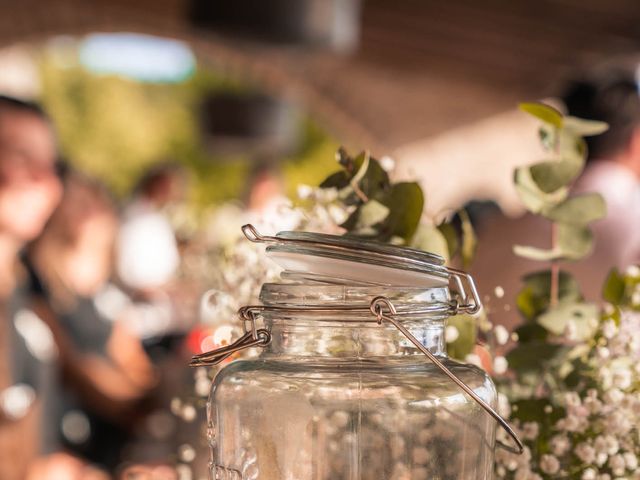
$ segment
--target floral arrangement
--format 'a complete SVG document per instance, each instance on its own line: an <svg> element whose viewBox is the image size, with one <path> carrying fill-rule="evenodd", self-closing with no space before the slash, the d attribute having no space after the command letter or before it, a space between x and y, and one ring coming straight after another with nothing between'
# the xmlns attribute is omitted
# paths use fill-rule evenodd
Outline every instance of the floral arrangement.
<svg viewBox="0 0 640 480"><path fill-rule="evenodd" d="M604 299L608 302L602 310L582 299L577 280L559 268L559 262L579 260L590 253L594 239L587 224L605 216L606 209L603 199L595 193L570 196L570 183L583 171L586 153L583 136L600 133L608 128L605 124L564 116L551 107L541 104L526 104L521 108L543 121L539 136L551 159L518 169L514 176L515 186L526 208L552 222L551 248L547 250L526 246L514 246L517 255L549 263L549 269L525 275L516 303L524 323L513 332L517 342L506 355L507 371L496 379L505 400L503 413L509 416L526 443L525 454L519 457L500 450L497 456L497 473L499 478L523 480L560 479L604 480L640 478L637 456L640 452L640 437L637 427L640 416L640 317L635 313L640 305L639 268L633 267L623 274L613 270L604 287Z"/></svg>
<svg viewBox="0 0 640 480"><path fill-rule="evenodd" d="M496 477L511 480L573 479L590 480L639 479L640 419L640 268L634 267L623 273L612 271L604 287L605 308L584 301L577 280L559 267L562 261L577 261L590 253L594 240L588 224L606 215L604 200L597 194L570 195L571 184L584 169L586 149L583 137L603 132L607 125L566 116L544 104L523 104L522 109L541 120L540 139L549 157L544 161L515 170L514 185L527 210L552 222L551 249L515 245L515 254L548 264L548 268L523 277L523 287L514 301L524 321L513 333L499 325L493 326L489 317L458 316L451 319L447 328L448 351L452 357L477 362L492 371L500 392L500 412L511 421L526 445L522 456L498 448L496 456ZM465 210L457 211L442 222L424 216L424 195L417 183L392 183L389 177L390 159L376 160L365 152L354 157L341 149L336 156L341 169L316 187L298 186L298 204L283 207L281 214L289 219L290 229L348 234L422 249L443 255L451 263L469 264L475 251L476 237ZM279 273L259 252L259 247L241 239L220 251L216 290L203 301L202 317L210 332L197 340L203 351L227 343L240 332L240 323L234 321L238 307L256 302L261 284ZM207 395L208 381L202 372L195 373L200 396ZM492 353L486 344L498 347ZM485 346L478 350L478 338Z"/></svg>

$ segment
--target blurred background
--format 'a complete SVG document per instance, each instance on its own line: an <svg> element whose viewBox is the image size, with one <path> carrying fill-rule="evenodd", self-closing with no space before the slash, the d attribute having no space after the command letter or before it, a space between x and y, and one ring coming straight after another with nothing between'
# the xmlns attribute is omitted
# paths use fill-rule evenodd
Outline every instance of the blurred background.
<svg viewBox="0 0 640 480"><path fill-rule="evenodd" d="M206 396L209 379L185 369L191 346L217 331L200 329L202 294L221 280L209 261L230 243L241 222L259 217L267 225L277 199L295 198L301 185L316 185L337 168L334 153L341 144L353 151L365 149L393 164L393 178L419 181L427 195L426 215L434 218L468 204L481 238L479 275L486 275L509 251L483 247L483 229L495 218L517 218L523 211L512 185L513 167L540 159L536 123L517 111L517 102L559 98L570 81L612 68L624 70L637 89L640 7L635 0L448 1L318 0L233 0L78 1L0 0L0 95L40 104L51 120L57 141L56 154L26 151L51 139L28 120L45 118L31 104L0 100L0 160L6 164L1 189L9 191L17 171L25 168L35 183L55 172L50 185L32 202L36 186L23 187L22 202L0 199L0 245L5 271L17 271L0 284L4 308L1 352L10 368L0 372L0 464L0 478L206 478L206 459L201 455L202 404L188 399L195 388ZM1 215L20 217L41 207L27 234ZM54 361L42 351L47 338L58 355ZM48 422L28 419L37 404ZM43 379L43 361L57 371ZM217 329L218 343L233 332ZM9 164L12 152L24 159Z"/></svg>

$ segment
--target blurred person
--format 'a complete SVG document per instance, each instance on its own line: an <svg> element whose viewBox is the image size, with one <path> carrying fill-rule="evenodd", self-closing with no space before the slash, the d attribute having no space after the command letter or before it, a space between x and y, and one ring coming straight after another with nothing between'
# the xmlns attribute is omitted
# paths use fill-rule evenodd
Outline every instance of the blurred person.
<svg viewBox="0 0 640 480"><path fill-rule="evenodd" d="M183 198L185 189L185 178L183 170L179 165L172 163L163 163L154 167L145 174L136 186L132 200L125 208L117 243L117 277L132 296L135 302L130 319L130 325L142 339L163 336L170 329L174 314L172 305L167 292L167 288L175 276L180 264L180 254L175 233L166 210Z"/></svg>
<svg viewBox="0 0 640 480"><path fill-rule="evenodd" d="M46 415L51 412L50 393L55 384L56 366L56 348L49 328L38 317L31 315L25 307L27 300L22 286L25 276L19 260L19 253L26 243L34 239L41 231L60 198L61 186L56 173L57 145L51 122L41 108L35 104L0 95L0 301L2 305L0 323L0 475L3 480L24 479L28 474L29 467L39 456L56 450L55 434L46 428Z"/></svg>
<svg viewBox="0 0 640 480"><path fill-rule="evenodd" d="M612 267L623 269L640 261L640 100L638 84L634 72L622 67L608 67L578 79L568 84L562 97L568 114L585 119L603 121L609 124L609 131L597 136L587 137L588 157L584 172L575 182L572 193L599 192L607 202L607 216L591 225L596 242L591 256L575 262L562 262L560 268L574 274L587 301L601 301L603 283ZM512 303L522 284L519 280L524 274L548 268L548 264L524 259L513 255L512 246L516 244L545 247L550 245L551 225L547 220L527 214L515 221L496 215L479 228L479 246L473 270L483 293L489 295L497 285L504 290L504 300L492 299L493 303ZM518 321L516 311L505 312L494 304L493 318L500 323L514 323Z"/></svg>
<svg viewBox="0 0 640 480"><path fill-rule="evenodd" d="M621 269L640 261L640 89L634 72L615 68L604 70L584 79L572 83L564 94L564 102L568 113L573 116L606 122L610 128L602 134L586 138L588 153L588 161L586 170L576 183L575 192L599 192L607 203L607 216L593 225L596 241L593 259L585 264L591 270L580 273L593 273L601 286L608 271L612 266Z"/></svg>
<svg viewBox="0 0 640 480"><path fill-rule="evenodd" d="M139 291L152 291L168 283L173 277L178 267L180 258L176 238L171 224L164 210L172 203L180 200L184 193L184 176L181 168L174 164L162 164L153 168L143 176L136 187L132 201L126 206L123 217L123 221L118 240L118 252L117 265L119 277L126 286Z"/></svg>
<svg viewBox="0 0 640 480"><path fill-rule="evenodd" d="M281 173L276 163L267 159L259 159L255 161L249 174L248 189L246 196L246 206L249 211L259 213L266 213L273 209L286 200L284 193L284 187Z"/></svg>
<svg viewBox="0 0 640 480"><path fill-rule="evenodd" d="M27 264L30 272L34 312L49 324L59 351L64 374L64 389L61 395L61 416L54 418L63 447L80 457L114 472L120 461L120 452L130 435L138 405L155 383L155 372L138 339L126 326L121 317L127 305L126 299L122 299L110 308L101 308L100 296L108 288L113 269L113 256L118 227L117 213L109 195L100 183L76 172L67 172L64 177L64 196L41 235L29 248Z"/></svg>

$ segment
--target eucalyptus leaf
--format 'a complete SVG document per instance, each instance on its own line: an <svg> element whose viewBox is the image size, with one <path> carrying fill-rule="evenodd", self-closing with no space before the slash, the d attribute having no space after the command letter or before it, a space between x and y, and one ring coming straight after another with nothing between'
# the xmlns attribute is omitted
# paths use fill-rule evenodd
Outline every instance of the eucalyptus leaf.
<svg viewBox="0 0 640 480"><path fill-rule="evenodd" d="M376 199L380 201L383 196L387 195L390 189L390 182L388 174L381 166L379 162L374 158L370 157L368 153L362 152L354 161L358 169L356 174L351 181L351 184L354 189L357 188L365 195L367 199Z"/></svg>
<svg viewBox="0 0 640 480"><path fill-rule="evenodd" d="M550 304L551 274L551 270L543 270L525 275L522 279L523 287L518 294L516 299L516 303L521 314L528 320L532 320L548 309ZM558 298L560 302L578 302L583 298L577 281L571 274L563 270L559 271L558 286Z"/></svg>
<svg viewBox="0 0 640 480"><path fill-rule="evenodd" d="M609 273L603 287L603 298L610 303L616 305L621 304L624 299L626 287L624 276L620 274L617 268L613 268Z"/></svg>
<svg viewBox="0 0 640 480"><path fill-rule="evenodd" d="M519 374L531 371L539 372L548 368L548 364L553 364L562 353L568 350L568 348L558 344L554 344L541 341L536 341L527 343L520 344L507 353L506 358L511 369L518 372Z"/></svg>
<svg viewBox="0 0 640 480"><path fill-rule="evenodd" d="M477 247L477 238L472 224L466 209L461 209L458 214L461 221L462 237L462 241L461 254L464 268L469 268L475 255Z"/></svg>
<svg viewBox="0 0 640 480"><path fill-rule="evenodd" d="M536 323L528 323L518 327L515 331L518 337L518 342L522 343L526 343L534 341L546 341L548 337L548 333L546 329Z"/></svg>
<svg viewBox="0 0 640 480"><path fill-rule="evenodd" d="M585 225L606 216L606 204L602 196L598 193L586 193L569 198L544 213L545 217L553 221L576 225Z"/></svg>
<svg viewBox="0 0 640 480"><path fill-rule="evenodd" d="M548 424L553 425L560 419L564 417L565 413L564 409L557 406L553 406L549 400L545 398L528 398L517 400L512 403L513 410L512 417L522 422L535 422L541 425ZM550 407L552 413L548 413Z"/></svg>
<svg viewBox="0 0 640 480"><path fill-rule="evenodd" d="M424 196L421 188L416 182L402 182L393 185L388 195L379 201L390 209L390 213L382 229L385 237L397 236L401 237L408 243L416 232L422 215L424 204Z"/></svg>
<svg viewBox="0 0 640 480"><path fill-rule="evenodd" d="M523 111L539 119L540 120L557 128L562 128L563 124L563 114L551 106L541 103L536 102L534 103L520 103L519 108Z"/></svg>
<svg viewBox="0 0 640 480"><path fill-rule="evenodd" d="M458 233L455 227L452 223L444 222L437 226L438 230L440 231L446 240L447 244L448 258L451 259L457 254L460 247L460 242L458 237Z"/></svg>
<svg viewBox="0 0 640 480"><path fill-rule="evenodd" d="M558 231L558 247L561 252L564 259L571 260L577 260L583 258L591 253L594 241L593 234L589 228L584 226L561 223L557 225Z"/></svg>
<svg viewBox="0 0 640 480"><path fill-rule="evenodd" d="M598 307L592 304L579 302L561 302L557 307L546 312L539 316L537 322L554 335L561 335L566 331L570 324L574 324L573 325L576 340L584 340L590 337L597 323Z"/></svg>
<svg viewBox="0 0 640 480"><path fill-rule="evenodd" d="M583 119L571 116L565 116L563 125L566 129L571 131L576 135L581 137L598 135L603 133L608 130L609 127L607 123L599 121Z"/></svg>
<svg viewBox="0 0 640 480"><path fill-rule="evenodd" d="M531 173L531 177L540 190L546 193L551 193L566 185L579 175L582 170L582 164L578 162L563 160L553 161L546 161L535 164L530 167Z"/></svg>
<svg viewBox="0 0 640 480"><path fill-rule="evenodd" d="M354 229L359 230L365 228L369 228L384 221L389 216L389 208L388 208L376 200L370 200L363 204L358 210L358 216Z"/></svg>
<svg viewBox="0 0 640 480"><path fill-rule="evenodd" d="M514 245L513 250L514 254L520 257L538 261L549 261L561 259L564 255L557 249L544 249L536 247L530 246Z"/></svg>
<svg viewBox="0 0 640 480"><path fill-rule="evenodd" d="M575 134L571 131L566 129L562 129L558 131L557 138L557 153L560 158L564 160L578 163L584 167L587 154L587 147L584 138Z"/></svg>
<svg viewBox="0 0 640 480"><path fill-rule="evenodd" d="M325 180L320 183L320 188L333 188L342 189L349 185L349 178L348 174L344 171L338 171L328 176Z"/></svg>
<svg viewBox="0 0 640 480"><path fill-rule="evenodd" d="M555 150L556 143L558 137L556 128L543 123L538 130L538 135L541 143L544 149L549 151L551 150Z"/></svg>
<svg viewBox="0 0 640 480"><path fill-rule="evenodd" d="M453 326L457 329L459 334L456 340L447 344L447 354L453 358L460 360L464 360L467 355L473 352L476 343L477 331L475 318L470 315L464 314L451 316L447 321L447 326Z"/></svg>
<svg viewBox="0 0 640 480"><path fill-rule="evenodd" d="M516 169L514 173L514 181L516 190L522 202L529 211L537 214L552 208L557 204L563 201L568 196L568 188L562 187L551 193L547 193L541 190L533 179L530 168L531 167L525 166Z"/></svg>
<svg viewBox="0 0 640 480"><path fill-rule="evenodd" d="M438 227L426 224L420 224L412 238L409 246L421 250L438 254L448 260L450 259L450 253L448 243L446 238Z"/></svg>

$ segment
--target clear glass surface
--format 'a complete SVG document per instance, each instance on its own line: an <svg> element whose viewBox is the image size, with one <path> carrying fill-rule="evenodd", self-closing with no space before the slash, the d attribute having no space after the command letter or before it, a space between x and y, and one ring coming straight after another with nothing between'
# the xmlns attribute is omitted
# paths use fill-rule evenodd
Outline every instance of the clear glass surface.
<svg viewBox="0 0 640 480"><path fill-rule="evenodd" d="M365 310L359 313L306 316L265 313L263 321L272 334L272 341L257 358L232 362L221 370L214 381L208 406L208 432L211 449L212 479L255 480L427 480L484 480L492 478L496 423L486 412L440 371L392 325L376 323ZM400 290L384 287L363 287L277 284L264 286L262 300L267 305L303 306L367 305L372 297L383 294L392 299L399 310L409 312L415 306L442 303L448 300L448 289ZM405 315L402 323L433 353L439 356L450 369L491 405L496 406L496 393L493 384L483 370L447 359L444 347L444 316L426 315Z"/></svg>

